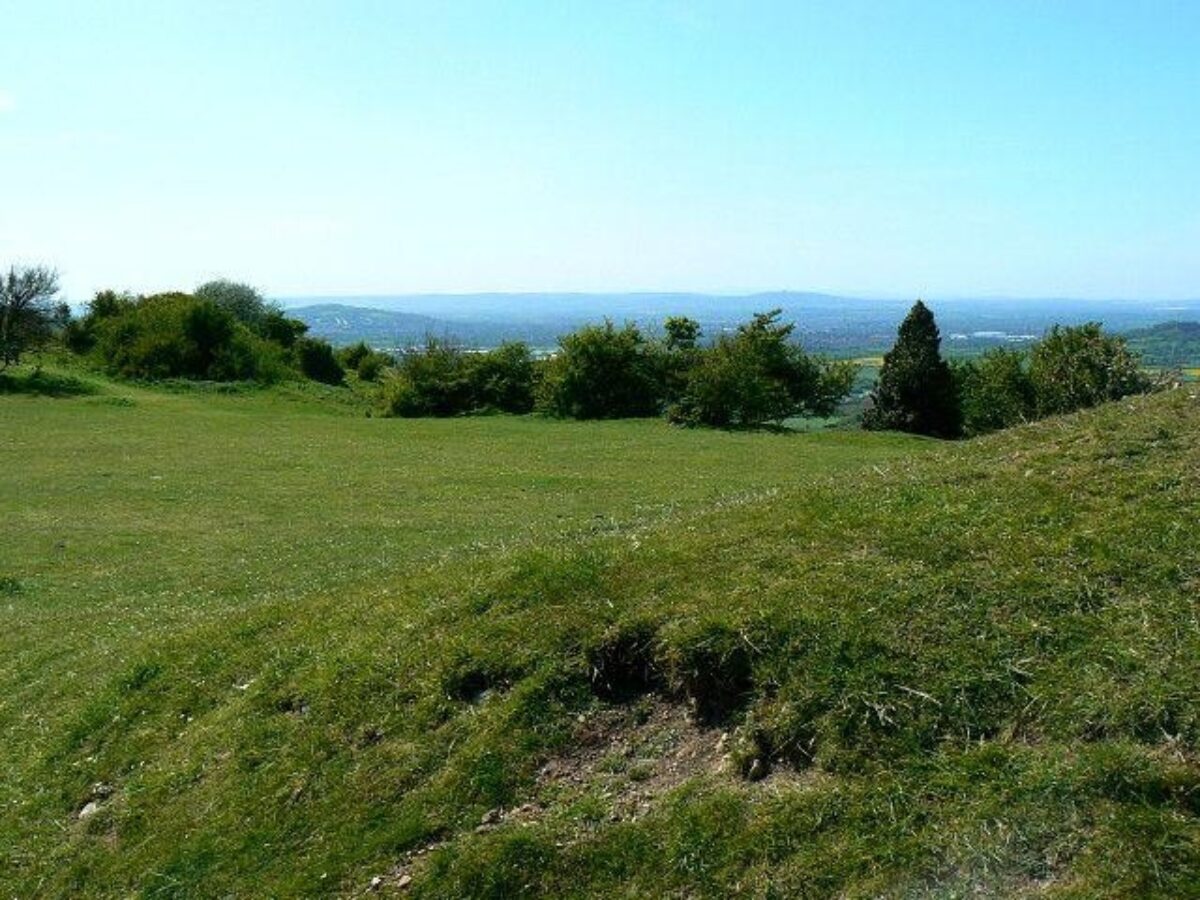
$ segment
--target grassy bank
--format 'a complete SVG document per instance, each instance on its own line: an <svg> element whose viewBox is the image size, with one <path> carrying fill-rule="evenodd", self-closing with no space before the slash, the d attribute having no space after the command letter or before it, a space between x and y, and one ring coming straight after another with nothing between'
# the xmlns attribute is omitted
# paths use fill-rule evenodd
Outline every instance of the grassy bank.
<svg viewBox="0 0 1200 900"><path fill-rule="evenodd" d="M274 393L208 398L108 387L98 395L57 400L8 397L0 502L5 528L4 730L4 892L96 895L353 894L369 888L428 896L716 895L1183 895L1200 889L1199 634L1194 608L1200 583L1200 401L1184 389L953 446L851 432L788 436L676 431L657 422L570 424L518 419L395 422L368 419Z"/></svg>

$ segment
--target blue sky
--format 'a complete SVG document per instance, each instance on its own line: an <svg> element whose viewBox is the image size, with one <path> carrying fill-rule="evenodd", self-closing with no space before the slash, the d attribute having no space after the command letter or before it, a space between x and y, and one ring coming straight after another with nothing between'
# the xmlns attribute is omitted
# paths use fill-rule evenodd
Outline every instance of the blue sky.
<svg viewBox="0 0 1200 900"><path fill-rule="evenodd" d="M74 300L105 286L142 290L190 286L217 274L249 281L273 294L505 290L816 290L896 297L966 295L1191 298L1200 295L1200 3L1194 2L727 2L353 2L76 2L1 0L5 50L0 62L0 261L53 263Z"/></svg>

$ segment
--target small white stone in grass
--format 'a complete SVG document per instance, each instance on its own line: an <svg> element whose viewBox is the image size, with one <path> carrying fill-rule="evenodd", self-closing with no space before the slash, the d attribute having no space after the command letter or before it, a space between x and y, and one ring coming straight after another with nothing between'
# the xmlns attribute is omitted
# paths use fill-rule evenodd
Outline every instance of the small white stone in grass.
<svg viewBox="0 0 1200 900"><path fill-rule="evenodd" d="M373 891L377 891L382 886L383 882L383 878L379 875L372 877L369 887Z"/></svg>
<svg viewBox="0 0 1200 900"><path fill-rule="evenodd" d="M90 801L78 811L78 819L83 820L95 814L100 808L99 804L95 801Z"/></svg>
<svg viewBox="0 0 1200 900"><path fill-rule="evenodd" d="M405 889L412 883L412 876L408 874L404 874L399 877L396 883L398 888Z"/></svg>

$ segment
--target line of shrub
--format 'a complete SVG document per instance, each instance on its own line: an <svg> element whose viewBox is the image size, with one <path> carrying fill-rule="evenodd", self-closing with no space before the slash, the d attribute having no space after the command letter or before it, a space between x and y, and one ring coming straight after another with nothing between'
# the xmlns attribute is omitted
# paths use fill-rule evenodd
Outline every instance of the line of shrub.
<svg viewBox="0 0 1200 900"><path fill-rule="evenodd" d="M587 325L560 338L557 353L539 360L523 342L508 342L488 351L472 352L435 337L396 358L359 343L336 351L328 342L306 336L307 327L246 285L222 280L205 283L190 294L177 292L141 296L105 291L96 294L83 316L60 325L63 344L75 352L92 356L111 374L126 378L277 382L293 376L342 385L349 370L362 382L381 382L378 392L384 415L408 417L539 412L560 418L593 419L663 416L679 424L730 428L778 425L795 416L831 416L851 392L858 368L853 362L812 356L794 341L794 324L780 322L781 310L758 314L734 330L702 344L700 324L685 317L667 318L661 336L647 336L635 323ZM1052 329L1026 353L999 347L974 360L947 361L940 354L940 335L932 312L918 300L902 324L862 415L867 429L898 430L945 438L977 435L1149 390L1153 385L1122 337L1105 334L1098 323Z"/></svg>
<svg viewBox="0 0 1200 900"><path fill-rule="evenodd" d="M488 352L468 353L445 341L430 339L423 348L403 354L383 390L384 411L397 416L445 416L490 411L523 413L535 410L561 418L606 419L665 415L680 424L749 428L801 415L830 415L849 393L857 370L853 363L813 357L792 341L793 325L779 323L780 310L757 315L736 330L702 347L699 324L687 318L667 319L662 337L649 337L635 325L589 325L562 337L555 355L538 361L523 343L508 343Z"/></svg>

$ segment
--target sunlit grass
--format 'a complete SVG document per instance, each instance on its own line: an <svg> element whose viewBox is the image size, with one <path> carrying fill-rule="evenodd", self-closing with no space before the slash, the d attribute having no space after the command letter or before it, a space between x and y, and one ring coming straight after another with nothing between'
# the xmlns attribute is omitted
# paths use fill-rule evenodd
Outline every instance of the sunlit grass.
<svg viewBox="0 0 1200 900"><path fill-rule="evenodd" d="M96 398L1 400L7 431L0 500L14 561L5 560L0 600L11 622L3 641L4 821L4 893L275 895L359 893L376 873L395 889L402 860L421 849L408 890L420 896L994 895L1047 892L1070 896L1189 896L1199 885L1200 637L1194 611L1200 576L1200 399L1184 389L953 446L854 432L778 435L675 430L658 422L571 424L508 418L401 423L278 392L206 397L112 387ZM601 689L614 681L636 699L691 705L730 760L725 771L699 771L631 817L605 792L622 776L636 789L654 777L654 760L598 764L605 788L548 791L538 776L544 762L577 752L580 729L625 694ZM738 777L756 758L770 777L755 785Z"/></svg>

